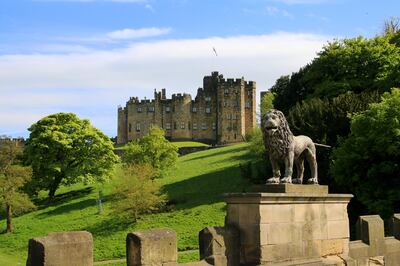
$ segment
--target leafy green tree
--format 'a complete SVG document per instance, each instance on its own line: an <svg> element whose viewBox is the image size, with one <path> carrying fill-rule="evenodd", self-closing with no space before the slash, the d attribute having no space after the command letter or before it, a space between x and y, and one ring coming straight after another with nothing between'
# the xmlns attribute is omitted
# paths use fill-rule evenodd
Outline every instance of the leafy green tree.
<svg viewBox="0 0 400 266"><path fill-rule="evenodd" d="M159 183L153 179L157 176L157 171L153 167L148 164L141 164L137 165L131 164L123 167L117 172L117 176L113 194L116 201L115 210L118 213L126 213L136 221L141 214L157 212L165 206L166 200L166 196L161 193Z"/></svg>
<svg viewBox="0 0 400 266"><path fill-rule="evenodd" d="M361 37L349 39L336 40L327 44L312 62L290 76L284 76L278 79L271 90L275 95L274 104L275 108L281 110L286 114L295 104L311 98L334 98L349 91L357 93L368 91L374 91L378 90L382 93L400 85L400 32L396 32L379 36L369 39Z"/></svg>
<svg viewBox="0 0 400 266"><path fill-rule="evenodd" d="M352 192L365 205L371 213L378 213L384 217L387 217L394 212L400 211L400 167L399 163L400 159L400 89L394 89L389 93L384 94L380 103L373 103L368 111L357 113L351 117L351 132L347 138L342 140L339 148L334 150L333 155L332 171L334 176L338 183L344 186Z"/></svg>
<svg viewBox="0 0 400 266"><path fill-rule="evenodd" d="M114 165L118 161L118 157L113 153L113 144L107 136L99 130L93 127L87 119L79 119L74 113L58 113L43 118L29 128L30 135L25 148L24 153L27 163L31 165L33 169L33 178L29 185L36 190L43 189L49 190L49 197L53 198L60 185L70 185L81 181L86 183L99 182L107 180Z"/></svg>
<svg viewBox="0 0 400 266"><path fill-rule="evenodd" d="M148 164L152 166L157 172L156 177L162 177L165 171L166 171L175 165L178 157L178 148L167 140L164 136L164 130L158 127L152 127L149 131L149 133L139 140L130 142L127 146L124 152L123 158L123 162L127 164Z"/></svg>
<svg viewBox="0 0 400 266"><path fill-rule="evenodd" d="M263 93L261 98L260 101L260 113L261 117L269 110L274 108L273 102L274 100L274 94L270 91Z"/></svg>
<svg viewBox="0 0 400 266"><path fill-rule="evenodd" d="M18 161L18 157L22 151L22 147L20 143L6 138L0 138L0 203L1 209L5 210L6 220L6 232L13 232L13 227L12 218L13 216L35 208L34 204L30 200L27 194L22 191L23 186L30 180L32 172L31 167L25 167L16 164Z"/></svg>

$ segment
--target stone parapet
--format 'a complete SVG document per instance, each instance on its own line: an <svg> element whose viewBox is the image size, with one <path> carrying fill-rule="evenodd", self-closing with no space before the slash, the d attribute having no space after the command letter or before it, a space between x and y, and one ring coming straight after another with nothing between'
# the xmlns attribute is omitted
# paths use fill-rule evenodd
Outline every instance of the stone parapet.
<svg viewBox="0 0 400 266"><path fill-rule="evenodd" d="M240 262L244 264L261 264L266 265L280 263L284 263L288 265L299 265L300 261L317 260L324 256L335 255L348 256L349 226L347 211L347 205L353 195L341 194L327 194L327 189L316 185L271 185L265 186L266 191L282 191L282 193L256 192L252 193L237 193L225 194L227 205L226 225L235 226L240 230Z"/></svg>
<svg viewBox="0 0 400 266"><path fill-rule="evenodd" d="M47 236L34 238L29 240L29 244L28 257L26 265L29 266L68 266L72 265L77 266L93 266L93 241L92 236L89 232L83 231L78 231L76 232L67 232L51 233Z"/></svg>

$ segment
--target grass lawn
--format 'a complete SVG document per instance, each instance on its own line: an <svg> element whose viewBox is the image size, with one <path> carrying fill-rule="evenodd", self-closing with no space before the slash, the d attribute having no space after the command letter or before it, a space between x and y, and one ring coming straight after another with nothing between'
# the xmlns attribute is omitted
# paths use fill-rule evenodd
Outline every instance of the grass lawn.
<svg viewBox="0 0 400 266"><path fill-rule="evenodd" d="M178 141L176 142L172 142L172 144L173 144L179 148L184 147L196 147L209 146L209 145L204 143L192 141L182 141L178 142Z"/></svg>
<svg viewBox="0 0 400 266"><path fill-rule="evenodd" d="M112 213L113 202L108 197L112 191L112 181L102 187L104 195L104 214L97 214L96 200L98 193L98 188L79 184L66 188L62 188L57 192L56 200L50 204L45 200L39 203L37 210L14 219L15 232L11 234L0 234L0 265L15 265L26 260L28 240L33 237L44 236L51 232L63 231L86 230L92 233L94 238L94 260L99 261L125 257L125 237L128 232L151 228L170 227L177 231L178 239L178 250L182 251L198 249L198 232L206 226L224 225L225 207L221 194L225 192L243 191L248 185L240 176L239 164L251 160L246 143L232 146L208 150L179 157L177 167L164 179L158 181L162 183L164 192L168 194L171 205L171 211L143 216L135 223L121 214ZM179 259L181 262L199 259L197 253L180 253ZM5 221L3 218L0 222L0 233L5 227Z"/></svg>

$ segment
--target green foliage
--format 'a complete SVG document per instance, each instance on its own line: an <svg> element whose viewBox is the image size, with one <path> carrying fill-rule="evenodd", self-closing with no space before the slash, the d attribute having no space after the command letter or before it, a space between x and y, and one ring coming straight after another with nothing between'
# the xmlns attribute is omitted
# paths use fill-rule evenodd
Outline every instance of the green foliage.
<svg viewBox="0 0 400 266"><path fill-rule="evenodd" d="M393 89L391 93L385 93L380 103L372 104L370 108L366 111L355 114L351 117L351 132L349 136L341 142L340 147L334 150L333 157L332 171L337 181L355 194L360 201L366 205L371 213L378 213L384 217L387 217L394 212L399 211L400 201L400 168L399 164L400 158L400 89Z"/></svg>
<svg viewBox="0 0 400 266"><path fill-rule="evenodd" d="M25 167L16 164L17 162L17 156L21 154L22 150L20 143L5 139L0 139L0 208L5 211L5 215L7 219L7 232L13 232L12 216L20 214L35 208L34 204L30 200L27 194L22 191L23 186L30 180L32 172L31 167Z"/></svg>
<svg viewBox="0 0 400 266"><path fill-rule="evenodd" d="M147 135L146 135L141 139L131 142L127 145L122 159L125 164L132 164L136 165L141 164L148 164L152 166L157 172L155 176L157 177L161 177L165 175L166 171L175 165L178 157L178 148L164 137L164 132L162 128L156 127L152 127Z"/></svg>
<svg viewBox="0 0 400 266"><path fill-rule="evenodd" d="M114 191L114 197L116 201L115 208L115 213L124 213L131 217L136 221L139 215L153 213L159 211L165 206L166 198L160 191L160 184L153 180L156 173L150 165L140 164L142 165L132 165L132 164L124 167L119 171Z"/></svg>
<svg viewBox="0 0 400 266"><path fill-rule="evenodd" d="M317 97L321 98L325 97L332 98L349 91L357 93L365 91L373 91L377 90L383 92L400 85L400 48L398 40L399 33L395 33L376 37L369 39L361 37L349 39L337 40L327 44L314 60L309 64L290 76L281 77L271 89L275 94L274 107L286 113L296 104L308 99Z"/></svg>
<svg viewBox="0 0 400 266"><path fill-rule="evenodd" d="M296 135L305 135L309 136L317 143L327 144L334 147L337 147L338 137L346 137L350 130L350 121L349 114L366 110L372 102L376 102L380 100L380 94L376 91L372 92L365 92L358 94L350 92L340 95L332 99L326 99L313 98L302 102L301 104L297 103L294 107L290 109L287 119L290 125L292 132ZM336 185L329 172L331 149L318 147L317 150L318 168L320 183L329 185L332 190L336 190Z"/></svg>
<svg viewBox="0 0 400 266"><path fill-rule="evenodd" d="M87 183L102 182L108 179L110 172L119 158L113 152L113 144L109 138L99 130L90 125L90 121L85 119L81 120L74 113L58 113L43 118L29 128L30 134L24 153L28 164L32 165L33 171L33 178L30 186L37 190L44 189L49 190L49 196L53 197L60 184L69 185L82 181Z"/></svg>
<svg viewBox="0 0 400 266"><path fill-rule="evenodd" d="M269 110L274 108L273 102L274 100L274 94L270 91L263 94L260 100L260 113L261 117Z"/></svg>
<svg viewBox="0 0 400 266"><path fill-rule="evenodd" d="M223 225L225 214L225 204L221 194L227 192L241 192L246 191L248 184L241 179L239 165L254 159L248 152L248 143L240 144L193 153L178 158L176 170L165 177L156 181L161 183L163 192L168 194L170 211L143 215L134 223L128 219L123 219L113 211L114 201L110 199L114 187L113 183L119 181L113 179L103 185L104 199L103 203L104 213L99 216L96 204L98 194L97 190L81 184L75 184L67 187L62 185L53 201L41 200L37 210L15 218L15 232L11 234L0 234L0 266L4 254L8 254L22 262L26 261L28 239L46 235L50 232L82 230L87 230L93 234L94 246L94 261L99 261L125 257L125 240L127 232L166 227L173 228L177 233L179 251L198 249L198 232L208 226ZM44 193L39 193L39 197L45 197ZM0 219L0 225L5 221ZM3 265L16 265L7 263Z"/></svg>
<svg viewBox="0 0 400 266"><path fill-rule="evenodd" d="M264 145L263 136L261 128L257 127L251 131L251 132L246 135L246 141L249 142L249 148L251 153L260 158L265 158L266 151Z"/></svg>

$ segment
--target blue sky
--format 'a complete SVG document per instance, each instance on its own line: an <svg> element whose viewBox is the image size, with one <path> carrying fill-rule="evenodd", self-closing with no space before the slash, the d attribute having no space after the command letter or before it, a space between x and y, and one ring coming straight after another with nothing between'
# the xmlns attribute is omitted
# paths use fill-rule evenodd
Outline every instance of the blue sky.
<svg viewBox="0 0 400 266"><path fill-rule="evenodd" d="M124 105L130 96L152 97L154 88L166 88L168 93L187 92L193 95L202 82L202 77L216 70L228 77L236 78L244 76L248 80L255 80L259 91L268 89L279 76L291 73L312 60L325 43L336 38L363 36L371 37L381 32L384 20L399 15L400 3L396 1L294 0L242 0L232 1L216 0L212 1L188 0L1 0L0 5L0 135L28 136L27 128L43 116L58 112L73 112L84 118L89 118L93 124L110 136L116 136L117 105ZM213 46L217 50L218 56L213 53Z"/></svg>

